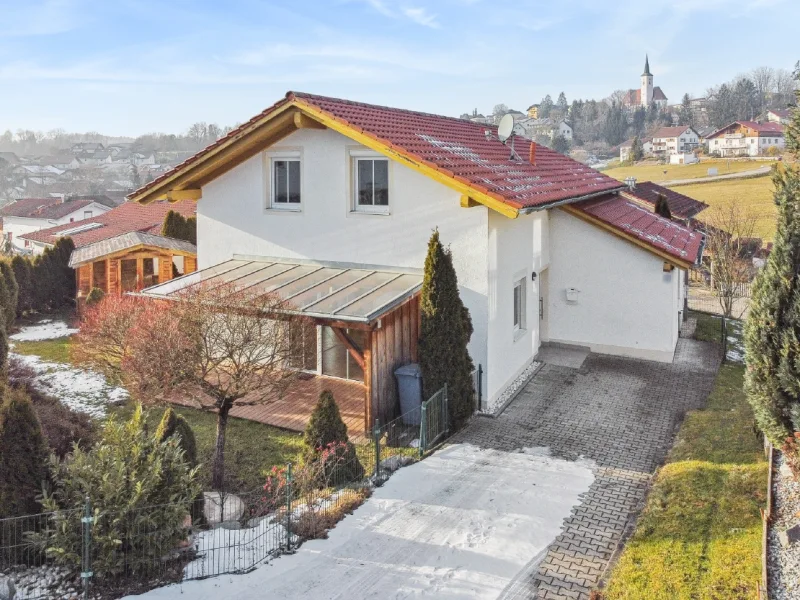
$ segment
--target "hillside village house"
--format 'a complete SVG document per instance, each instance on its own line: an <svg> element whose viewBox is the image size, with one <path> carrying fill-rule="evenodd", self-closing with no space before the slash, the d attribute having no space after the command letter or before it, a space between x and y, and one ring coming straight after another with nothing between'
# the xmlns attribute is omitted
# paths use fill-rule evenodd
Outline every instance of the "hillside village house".
<svg viewBox="0 0 800 600"><path fill-rule="evenodd" d="M131 194L130 200L145 204L162 200L197 200L199 272L147 290L151 296L166 298L202 280L209 285L229 283L279 293L314 322L302 367L314 375L351 379L362 390L364 425L396 416L395 368L416 359L419 312L417 303L428 240L435 227L452 251L463 300L470 312L475 329L468 347L475 364L483 367L482 393L490 404L500 399L512 383L530 367L543 341L583 345L600 352L671 362L678 337L683 292L681 272L701 259L703 237L620 195L626 186L588 167L523 138L515 138L515 156L488 126L464 120L293 92L286 97L170 171Z"/></svg>
<svg viewBox="0 0 800 600"><path fill-rule="evenodd" d="M60 197L40 198L26 198L20 199L0 208L0 227L5 241L18 251L32 251L31 243L23 235L56 226L72 224L110 211L115 205L111 200L103 196L87 196L65 199Z"/></svg>
<svg viewBox="0 0 800 600"><path fill-rule="evenodd" d="M675 127L662 127L653 133L653 155L665 157L671 155L688 153L694 150L699 144L699 137L696 131L692 127L680 126Z"/></svg>
<svg viewBox="0 0 800 600"><path fill-rule="evenodd" d="M552 140L559 135L569 141L573 140L573 128L564 120L555 121L549 118L541 119L528 118L526 117L515 122L515 132L530 139L534 139L537 137L545 137Z"/></svg>
<svg viewBox="0 0 800 600"><path fill-rule="evenodd" d="M765 121L785 125L789 124L791 117L790 109L770 109L764 114L763 119L758 119L761 121Z"/></svg>
<svg viewBox="0 0 800 600"><path fill-rule="evenodd" d="M196 270L196 247L190 243L160 236L165 215L172 209L186 217L195 216L196 203L189 201L175 203L159 202L144 206L132 203L126 203L105 213L78 223L63 225L30 233L22 237L38 255L62 237L70 236L75 246L69 265L76 270L76 276L79 302L94 286L109 294L133 291L170 280L175 276L190 273Z"/></svg>
<svg viewBox="0 0 800 600"><path fill-rule="evenodd" d="M765 155L770 152L770 148L774 148L779 152L783 150L785 146L783 127L780 123L771 122L759 123L752 121L736 121L708 136L707 141L709 153L718 155L722 157L753 156Z"/></svg>
<svg viewBox="0 0 800 600"><path fill-rule="evenodd" d="M631 159L631 155L634 139L630 139L620 145L620 161L625 162ZM644 156L651 156L653 153L653 143L651 138L640 138L642 143L643 152Z"/></svg>

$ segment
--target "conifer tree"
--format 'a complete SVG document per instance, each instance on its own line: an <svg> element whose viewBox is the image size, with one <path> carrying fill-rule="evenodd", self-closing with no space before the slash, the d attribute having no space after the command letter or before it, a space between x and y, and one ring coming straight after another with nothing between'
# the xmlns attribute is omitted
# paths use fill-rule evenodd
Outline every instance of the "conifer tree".
<svg viewBox="0 0 800 600"><path fill-rule="evenodd" d="M13 270L8 262L4 260L0 260L0 276L4 281L7 292L6 302L4 305L4 311L6 319L6 329L10 330L14 323L16 318L18 305L19 289Z"/></svg>
<svg viewBox="0 0 800 600"><path fill-rule="evenodd" d="M333 395L328 389L321 393L317 404L311 415L309 422L304 433L304 443L309 451L314 451L331 443L348 441L347 429Z"/></svg>
<svg viewBox="0 0 800 600"><path fill-rule="evenodd" d="M11 261L11 265L18 287L17 315L20 316L33 309L32 294L32 265L30 260L20 255L15 255Z"/></svg>
<svg viewBox="0 0 800 600"><path fill-rule="evenodd" d="M314 471L321 466L319 475L328 483L336 485L361 479L365 473L363 467L358 459L354 445L349 440L346 427L332 393L326 389L321 394L304 433L305 455L305 463Z"/></svg>
<svg viewBox="0 0 800 600"><path fill-rule="evenodd" d="M784 164L774 172L775 199L778 209L777 230L772 251L763 270L759 274L753 286L750 313L745 327L746 371L745 387L759 427L775 447L781 447L791 432L800 430L800 166ZM788 146L800 150L800 108L794 107L791 125L787 129ZM800 90L797 94L800 101Z"/></svg>
<svg viewBox="0 0 800 600"><path fill-rule="evenodd" d="M165 441L170 437L174 435L177 439L180 447L184 453L184 458L189 467L193 468L197 466L197 448L195 435L188 422L183 416L177 414L172 407L168 407L165 411L157 429L155 434L157 439L161 441Z"/></svg>
<svg viewBox="0 0 800 600"><path fill-rule="evenodd" d="M642 160L644 157L644 151L642 142L640 136L636 135L633 140L631 150L631 158L634 162Z"/></svg>
<svg viewBox="0 0 800 600"><path fill-rule="evenodd" d="M47 480L47 448L38 419L35 413L30 399L23 390L5 386L1 389L2 397L0 401L0 518L33 514L41 511L37 497L42 491L42 483Z"/></svg>
<svg viewBox="0 0 800 600"><path fill-rule="evenodd" d="M438 230L434 230L430 239L425 263L424 276L420 302L421 321L419 345L419 362L423 377L424 398L429 398L447 383L451 426L459 428L473 412L473 390L471 374L474 365L466 348L472 333L471 318L459 295L457 278L450 251L442 246Z"/></svg>

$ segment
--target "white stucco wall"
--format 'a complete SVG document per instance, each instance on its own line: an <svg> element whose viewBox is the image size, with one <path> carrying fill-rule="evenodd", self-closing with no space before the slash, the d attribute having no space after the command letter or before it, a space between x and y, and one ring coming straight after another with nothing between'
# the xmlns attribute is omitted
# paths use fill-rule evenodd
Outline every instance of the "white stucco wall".
<svg viewBox="0 0 800 600"><path fill-rule="evenodd" d="M523 215L513 220L492 211L489 215L489 319L487 386L487 396L490 403L531 363L541 343L539 312L539 288L541 280L541 271L549 265L549 219L547 210L531 215ZM524 328L515 332L513 320L513 292L515 283L524 280L525 298ZM536 280L531 280L534 271L537 275Z"/></svg>
<svg viewBox="0 0 800 600"><path fill-rule="evenodd" d="M664 273L662 259L599 228L595 227L559 210L550 214L550 260L547 316L550 341L584 345L597 352L671 362L678 337L679 287L679 269ZM568 303L566 293L567 288L577 288L577 303Z"/></svg>
<svg viewBox="0 0 800 600"><path fill-rule="evenodd" d="M475 329L469 347L473 360L486 368L488 271L487 248L488 209L484 207L461 208L458 193L398 163L389 162L390 213L386 216L351 212L350 187L351 172L350 149L360 148L355 142L332 130L298 130L268 150L272 153L284 148L300 152L302 211L289 212L267 208L268 162L265 152L255 156L203 187L197 210L199 268L204 268L228 259L235 254L297 258L401 267L423 268L429 238L433 229L438 226L442 242L451 248L464 302L470 311Z"/></svg>

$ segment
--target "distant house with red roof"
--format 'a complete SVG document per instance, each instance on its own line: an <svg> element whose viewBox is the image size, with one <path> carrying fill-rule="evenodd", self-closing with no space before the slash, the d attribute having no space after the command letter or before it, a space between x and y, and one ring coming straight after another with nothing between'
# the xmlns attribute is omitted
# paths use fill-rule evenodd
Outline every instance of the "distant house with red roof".
<svg viewBox="0 0 800 600"><path fill-rule="evenodd" d="M33 232L20 237L38 254L62 237L70 237L76 245L69 264L76 269L79 300L95 286L108 293L117 293L131 291L172 279L174 275L190 273L196 269L196 248L194 244L160 236L164 220L170 209L186 217L195 217L197 204L192 201L170 203L164 201L146 205L126 203L95 217Z"/></svg>
<svg viewBox="0 0 800 600"><path fill-rule="evenodd" d="M116 206L112 200L104 196L81 196L72 198L53 197L37 198L22 198L0 208L0 227L6 244L10 243L16 251L32 252L31 244L23 237L27 234L60 225L67 225L104 214Z"/></svg>
<svg viewBox="0 0 800 600"><path fill-rule="evenodd" d="M451 251L462 298L471 315L474 332L468 346L475 366L481 365L484 406L502 403L529 371L543 343L556 342L589 346L593 351L663 361L673 360L683 303L683 272L701 259L704 236L657 214L623 195L625 184L523 137L501 142L495 127L466 120L290 91L284 98L129 196L130 201L148 206L157 201L189 199L197 203L199 272L143 292L153 297L168 298L197 283L240 286L278 294L314 324L307 333L302 368L321 377L336 377L364 388L364 424L396 417L395 368L416 361L422 272L429 238L434 227Z"/></svg>
<svg viewBox="0 0 800 600"><path fill-rule="evenodd" d="M723 157L752 156L766 155L771 152L770 148L775 148L777 152L782 152L785 147L784 127L781 123L775 122L736 121L718 130L706 138L709 153Z"/></svg>
<svg viewBox="0 0 800 600"><path fill-rule="evenodd" d="M762 118L758 119L761 121L776 123L783 125L789 124L791 117L791 111L788 109L772 109L765 112Z"/></svg>

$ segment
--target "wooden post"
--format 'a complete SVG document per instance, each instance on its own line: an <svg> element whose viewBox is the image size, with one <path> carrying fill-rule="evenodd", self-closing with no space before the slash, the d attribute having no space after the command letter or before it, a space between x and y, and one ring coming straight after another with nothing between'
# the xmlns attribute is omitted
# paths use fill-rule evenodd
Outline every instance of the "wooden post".
<svg viewBox="0 0 800 600"><path fill-rule="evenodd" d="M173 278L173 269L172 271L173 258L171 254L166 255L161 255L158 257L159 263L159 284L170 280Z"/></svg>
<svg viewBox="0 0 800 600"><path fill-rule="evenodd" d="M91 291L91 290L94 286L94 263L90 263L87 265L88 273L88 290Z"/></svg>
<svg viewBox="0 0 800 600"><path fill-rule="evenodd" d="M364 411L365 431L369 431L369 427L373 420L372 376L372 356L371 345L372 336L371 332L367 335L366 346L363 351L363 355L364 367L363 366L365 391L364 398Z"/></svg>
<svg viewBox="0 0 800 600"><path fill-rule="evenodd" d="M144 288L144 277L143 258L139 256L136 260L136 269L137 267L136 276L137 277L136 286L137 290Z"/></svg>
<svg viewBox="0 0 800 600"><path fill-rule="evenodd" d="M188 274L193 272L197 270L197 261L196 257L185 256L184 259L184 274Z"/></svg>
<svg viewBox="0 0 800 600"><path fill-rule="evenodd" d="M108 294L119 294L121 289L121 274L120 259L109 260L108 269Z"/></svg>

